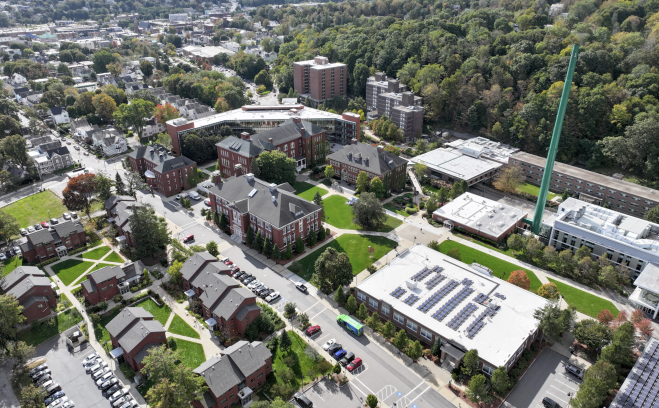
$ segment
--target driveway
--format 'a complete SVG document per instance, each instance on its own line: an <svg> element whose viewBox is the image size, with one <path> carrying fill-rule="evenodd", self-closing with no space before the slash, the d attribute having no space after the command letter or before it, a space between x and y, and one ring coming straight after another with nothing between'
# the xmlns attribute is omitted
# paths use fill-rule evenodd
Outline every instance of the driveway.
<svg viewBox="0 0 659 408"><path fill-rule="evenodd" d="M307 398L313 402L313 406L319 408L333 408L337 407L346 408L359 408L363 406L364 397L351 387L350 383L340 387L325 378L307 390L304 394ZM294 406L300 406L293 401Z"/></svg>
<svg viewBox="0 0 659 408"><path fill-rule="evenodd" d="M578 378L565 372L564 365L568 360L568 358L546 347L503 404L507 407L524 408L543 408L542 399L547 397L555 401L562 407L567 408L571 399L577 392L581 382Z"/></svg>

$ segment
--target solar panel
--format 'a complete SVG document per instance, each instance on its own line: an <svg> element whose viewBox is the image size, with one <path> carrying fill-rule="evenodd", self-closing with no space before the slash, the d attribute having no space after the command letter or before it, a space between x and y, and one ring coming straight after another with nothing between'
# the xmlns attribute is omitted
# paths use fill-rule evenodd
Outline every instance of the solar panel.
<svg viewBox="0 0 659 408"><path fill-rule="evenodd" d="M432 273L432 269L431 271L428 267L424 267L423 269L412 277L412 280L417 281L417 282L422 280L430 274Z"/></svg>
<svg viewBox="0 0 659 408"><path fill-rule="evenodd" d="M399 287L395 289L390 295L398 299L399 298L408 290L406 290L400 287Z"/></svg>
<svg viewBox="0 0 659 408"><path fill-rule="evenodd" d="M433 317L438 320L441 321L459 305L465 298L475 291L469 287L465 287L455 295L443 305Z"/></svg>
<svg viewBox="0 0 659 408"><path fill-rule="evenodd" d="M426 282L426 288L429 290L433 288L446 278L444 275L438 274Z"/></svg>

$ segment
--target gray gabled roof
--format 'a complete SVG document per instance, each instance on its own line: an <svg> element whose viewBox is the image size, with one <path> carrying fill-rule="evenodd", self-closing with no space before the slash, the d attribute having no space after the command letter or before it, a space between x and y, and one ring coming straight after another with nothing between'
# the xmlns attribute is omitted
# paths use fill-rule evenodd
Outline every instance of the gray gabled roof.
<svg viewBox="0 0 659 408"><path fill-rule="evenodd" d="M167 172L188 166L196 164L196 162L184 156L178 156L176 157L168 156L168 158L159 163L153 170L162 174Z"/></svg>
<svg viewBox="0 0 659 408"><path fill-rule="evenodd" d="M260 369L268 359L272 357L271 353L264 343L260 342L254 342L250 343L246 341L240 341L232 346L225 349L221 353L230 358L240 370L245 377L248 377L252 374Z"/></svg>
<svg viewBox="0 0 659 408"><path fill-rule="evenodd" d="M184 262L181 271L182 277L189 281L199 270L205 262L220 262L217 258L206 251L194 253L194 255Z"/></svg>
<svg viewBox="0 0 659 408"><path fill-rule="evenodd" d="M35 287L47 287L49 290L51 287L50 285L51 281L47 277L43 276L28 276L17 283L6 292L7 295L12 295L18 299L19 298L24 295L30 290ZM52 294L52 290L46 294Z"/></svg>
<svg viewBox="0 0 659 408"><path fill-rule="evenodd" d="M33 245L44 244L49 243L55 240L55 238L50 230L45 228L27 235L28 239Z"/></svg>
<svg viewBox="0 0 659 408"><path fill-rule="evenodd" d="M125 201L134 202L137 200L133 197L128 195L111 195L104 203L104 207L106 210L110 210L114 205L121 201Z"/></svg>
<svg viewBox="0 0 659 408"><path fill-rule="evenodd" d="M216 316L221 317L228 321L232 315L233 315L246 299L255 299L256 297L251 291L243 287L230 289L214 306L209 308Z"/></svg>
<svg viewBox="0 0 659 408"><path fill-rule="evenodd" d="M118 279L127 277L122 268L118 266L108 266L103 268L99 269L88 275L87 279L92 280L99 283L104 282L114 277Z"/></svg>
<svg viewBox="0 0 659 408"><path fill-rule="evenodd" d="M47 302L48 300L46 297L42 296L30 296L20 305L23 306L24 310L28 308L33 304L39 302Z"/></svg>
<svg viewBox="0 0 659 408"><path fill-rule="evenodd" d="M263 152L262 148L257 146L250 140L245 140L233 136L229 136L220 142L215 145L236 153L244 157L249 157L247 158L255 157L259 155Z"/></svg>
<svg viewBox="0 0 659 408"><path fill-rule="evenodd" d="M145 318L153 319L153 315L141 307L126 307L113 319L106 325L106 328L111 335L115 337L119 335L123 331L133 322L138 319Z"/></svg>
<svg viewBox="0 0 659 408"><path fill-rule="evenodd" d="M62 146L62 147L55 148L47 150L46 153L49 157L51 157L56 154L56 155L63 156L70 155L70 152L66 146Z"/></svg>
<svg viewBox="0 0 659 408"><path fill-rule="evenodd" d="M407 160L386 151L379 151L377 147L361 143L345 146L340 150L331 154L326 158L332 160L378 175L383 175L396 168L407 163Z"/></svg>
<svg viewBox="0 0 659 408"><path fill-rule="evenodd" d="M18 266L15 270L11 272L3 278L0 282L0 289L5 292L22 280L30 276L46 276L45 272L34 266Z"/></svg>
<svg viewBox="0 0 659 408"><path fill-rule="evenodd" d="M220 302L224 297L229 296L230 291L238 286L234 280L225 275L213 274L203 274L196 279L195 286L200 288L204 291L199 297L200 301L212 311L214 306ZM228 317L223 315L217 314L221 317Z"/></svg>
<svg viewBox="0 0 659 408"><path fill-rule="evenodd" d="M165 341L165 333L166 331L164 327L159 321L155 320L137 319L122 333L116 337L119 344L125 352L129 353L133 351L145 337L151 333L162 333L163 337L163 344Z"/></svg>
<svg viewBox="0 0 659 408"><path fill-rule="evenodd" d="M62 114L63 111L66 111L66 106L57 106L55 107L51 107L50 110L53 115L58 115Z"/></svg>
<svg viewBox="0 0 659 408"><path fill-rule="evenodd" d="M294 122L290 119L283 123L279 126L254 135L251 138L257 146L260 146L267 150L273 150L276 145L296 140L300 138L302 134L302 129L304 129L304 138L306 138L316 134L322 133L323 129L308 122L302 120L300 123ZM272 142L268 141L272 138Z"/></svg>
<svg viewBox="0 0 659 408"><path fill-rule="evenodd" d="M77 233L84 232L84 227L78 221L74 222L73 220L68 220L70 221L66 221L53 225L52 227L57 233L60 237L60 238L69 236L73 233Z"/></svg>

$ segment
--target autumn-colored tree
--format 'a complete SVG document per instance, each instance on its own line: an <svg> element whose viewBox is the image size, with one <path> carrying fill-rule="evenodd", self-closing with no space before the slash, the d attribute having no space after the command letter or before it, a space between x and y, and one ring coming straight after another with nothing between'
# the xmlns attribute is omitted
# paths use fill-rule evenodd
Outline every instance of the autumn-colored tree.
<svg viewBox="0 0 659 408"><path fill-rule="evenodd" d="M644 317L644 315L643 311L639 309L635 309L632 313L630 319L629 319L632 323L636 324L640 322Z"/></svg>
<svg viewBox="0 0 659 408"><path fill-rule="evenodd" d="M521 171L519 167L515 166L506 166L502 171L498 173L493 184L498 190L509 193L513 193L517 191L518 186L524 182L525 178Z"/></svg>
<svg viewBox="0 0 659 408"><path fill-rule="evenodd" d="M653 331L653 328L651 320L647 318L642 318L639 322L635 324L635 328L643 335L647 337L651 336Z"/></svg>
<svg viewBox="0 0 659 408"><path fill-rule="evenodd" d="M117 109L116 101L111 97L104 93L100 93L92 98L92 104L94 107L97 114L102 117L108 119L112 118Z"/></svg>
<svg viewBox="0 0 659 408"><path fill-rule="evenodd" d="M550 282L546 284L544 284L537 290L537 294L542 297L548 299L557 299L561 296L554 282Z"/></svg>
<svg viewBox="0 0 659 408"><path fill-rule="evenodd" d="M597 316L598 321L601 323L610 324L614 319L614 315L607 309L603 309Z"/></svg>
<svg viewBox="0 0 659 408"><path fill-rule="evenodd" d="M517 271L512 271L510 277L508 278L508 282L519 287L524 289L529 290L530 286L530 281L525 271L523 270L515 270Z"/></svg>
<svg viewBox="0 0 659 408"><path fill-rule="evenodd" d="M628 315L626 311L624 310L620 310L618 314L612 323L613 323L613 327L617 327L628 321Z"/></svg>
<svg viewBox="0 0 659 408"><path fill-rule="evenodd" d="M162 104L157 105L154 109L153 115L158 123L164 123L168 121L179 117L180 115L177 109L172 105L166 102L165 105L160 105Z"/></svg>
<svg viewBox="0 0 659 408"><path fill-rule="evenodd" d="M72 178L68 181L67 185L63 191L63 198L62 202L69 210L82 211L89 217L92 200L97 187L97 179L95 174L89 173Z"/></svg>
<svg viewBox="0 0 659 408"><path fill-rule="evenodd" d="M221 97L219 97L216 102L215 107L214 105L215 110L219 113L222 113L227 111L231 109L228 103L225 98Z"/></svg>
<svg viewBox="0 0 659 408"><path fill-rule="evenodd" d="M117 62L115 63L111 63L106 65L106 68L113 76L118 77L120 76L122 68L122 64Z"/></svg>

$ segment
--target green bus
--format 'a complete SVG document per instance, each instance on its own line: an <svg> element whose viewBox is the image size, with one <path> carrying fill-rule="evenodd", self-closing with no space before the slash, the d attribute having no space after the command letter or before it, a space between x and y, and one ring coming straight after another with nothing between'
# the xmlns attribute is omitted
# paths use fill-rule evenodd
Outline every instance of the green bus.
<svg viewBox="0 0 659 408"><path fill-rule="evenodd" d="M354 334L358 336L363 335L363 325L348 315L342 314L337 317L337 323L343 326Z"/></svg>

